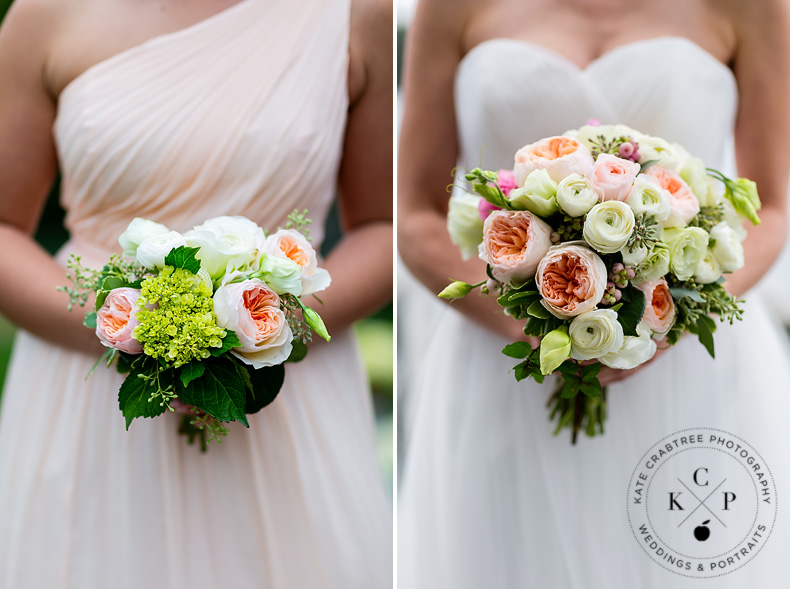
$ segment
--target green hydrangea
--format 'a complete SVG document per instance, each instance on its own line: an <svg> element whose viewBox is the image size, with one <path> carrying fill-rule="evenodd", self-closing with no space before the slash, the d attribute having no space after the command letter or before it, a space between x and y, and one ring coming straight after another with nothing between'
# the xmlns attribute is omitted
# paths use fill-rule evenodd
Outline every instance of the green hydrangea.
<svg viewBox="0 0 790 589"><path fill-rule="evenodd" d="M222 347L222 340L226 335L226 331L218 326L216 316L213 309L212 290L203 280L186 270L165 266L157 276L147 278L142 282L139 303L142 309L136 314L140 324L134 329L134 337L143 344L145 354L157 358L162 358L176 368L194 360L204 359L210 356L210 348ZM153 309L142 306L151 305Z"/></svg>

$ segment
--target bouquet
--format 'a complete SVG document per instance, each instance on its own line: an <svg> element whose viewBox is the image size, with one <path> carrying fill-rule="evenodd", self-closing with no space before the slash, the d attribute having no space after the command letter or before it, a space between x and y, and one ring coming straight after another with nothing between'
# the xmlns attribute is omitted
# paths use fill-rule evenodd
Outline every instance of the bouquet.
<svg viewBox="0 0 790 589"><path fill-rule="evenodd" d="M478 287L486 294L495 294L505 313L524 324L524 335L540 339L536 349L524 340L507 345L502 353L521 361L514 369L517 381L530 377L541 383L546 375L557 373L558 385L548 402L557 432L569 427L575 444L579 430L591 436L603 431L607 399L597 375L603 366L631 370L654 357L658 341L672 346L686 333L694 334L713 357L715 318L732 323L742 316L741 302L726 291L723 275L743 267L744 220L759 224L760 203L755 183L743 177L733 180L710 168L680 146L621 125L589 125L524 146L516 153L514 170L486 171L476 168L464 176L474 190L452 195L447 224L452 239L466 258L478 254L487 264L488 279L476 284L454 281L438 296L448 299L462 298Z"/></svg>
<svg viewBox="0 0 790 589"><path fill-rule="evenodd" d="M300 298L324 290L330 283L329 273L317 265L316 253L309 242L307 211L291 213L287 226L267 236L263 229L247 218L223 216L209 220L182 235L158 223L136 217L119 239L124 255L113 255L100 271L83 267L80 256L71 256L68 265L72 286L59 288L69 295L69 311L75 303L83 307L94 294L95 310L87 314L84 322L108 349L93 369L103 362L127 375L117 395L127 430L135 418L153 418L168 411L184 413L179 432L188 436L189 444L198 438L204 451L212 440L220 441L230 431L222 424L237 421L249 427L247 415L259 411L275 399L284 381L284 364L304 359L313 331L329 342L330 337L318 313L304 304Z"/></svg>

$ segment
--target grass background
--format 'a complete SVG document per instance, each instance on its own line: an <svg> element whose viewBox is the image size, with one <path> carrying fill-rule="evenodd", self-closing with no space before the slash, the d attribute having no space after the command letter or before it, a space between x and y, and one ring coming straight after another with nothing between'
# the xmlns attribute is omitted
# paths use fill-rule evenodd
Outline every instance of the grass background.
<svg viewBox="0 0 790 589"><path fill-rule="evenodd" d="M355 327L372 388L377 421L378 451L381 469L391 488L393 467L393 338L392 307L391 303L374 316L359 322ZM68 239L68 234L63 225L64 212L58 202L59 182L56 182L49 197L36 234L36 239L52 254ZM0 314L0 395L1 393L13 344L14 326ZM341 231L338 222L337 210L334 206L326 222L326 238L322 248L324 254L328 253L341 237ZM11 4L13 0L0 0L0 24Z"/></svg>

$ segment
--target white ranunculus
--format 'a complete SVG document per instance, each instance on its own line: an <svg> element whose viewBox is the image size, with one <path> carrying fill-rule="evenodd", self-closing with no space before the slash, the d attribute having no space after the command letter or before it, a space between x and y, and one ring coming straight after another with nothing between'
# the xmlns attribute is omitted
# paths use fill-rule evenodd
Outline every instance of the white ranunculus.
<svg viewBox="0 0 790 589"><path fill-rule="evenodd" d="M709 237L707 232L703 229L698 227L687 227L683 229L667 229L664 233L664 239L670 250L670 268L680 281L685 281L692 277L699 264L703 259L707 250Z"/></svg>
<svg viewBox="0 0 790 589"><path fill-rule="evenodd" d="M559 210L556 198L557 184L545 169L536 169L529 173L524 182L523 186L510 192L508 199L515 210L527 210L541 217L547 217L555 213Z"/></svg>
<svg viewBox="0 0 790 589"><path fill-rule="evenodd" d="M710 235L711 239L716 241L711 250L720 264L723 272L733 272L744 266L744 252L742 244L737 232L733 229L725 222L721 222L712 229Z"/></svg>
<svg viewBox="0 0 790 589"><path fill-rule="evenodd" d="M610 309L597 309L579 315L574 318L569 327L569 334L571 341L571 358L578 360L588 360L601 357L615 350L619 350L623 343L624 334L616 312Z"/></svg>
<svg viewBox="0 0 790 589"><path fill-rule="evenodd" d="M178 247L187 245L185 238L180 233L173 231L169 231L168 233L153 235L143 240L139 245L136 252L136 259L139 264L150 270L163 267L165 257L169 254L171 250Z"/></svg>
<svg viewBox="0 0 790 589"><path fill-rule="evenodd" d="M724 213L724 220L736 233L741 241L745 240L747 235L747 231L744 225L746 218L740 215L729 200L722 198L721 203Z"/></svg>
<svg viewBox="0 0 790 589"><path fill-rule="evenodd" d="M287 258L271 256L264 254L260 262L260 267L256 277L259 273L262 279L279 295L288 293L298 296L302 296L302 273L301 266L294 261Z"/></svg>
<svg viewBox="0 0 790 589"><path fill-rule="evenodd" d="M232 349L231 353L247 364L257 369L281 364L291 355L293 335L284 312L280 309L280 300L277 294L273 291L261 280L253 279L237 283L220 286L214 295L214 308L218 324L221 328L235 331L242 345Z"/></svg>
<svg viewBox="0 0 790 589"><path fill-rule="evenodd" d="M599 194L589 179L574 172L561 181L557 187L556 194L556 200L561 210L571 217L579 217L589 212L591 208L597 204L599 199Z"/></svg>
<svg viewBox="0 0 790 589"><path fill-rule="evenodd" d="M189 247L199 247L200 251L196 255L215 281L221 279L224 274L243 269L250 269L258 259L265 239L264 231L251 220L241 216L222 216L208 220L185 234Z"/></svg>
<svg viewBox="0 0 790 589"><path fill-rule="evenodd" d="M670 248L665 244L660 242L655 244L646 257L636 268L636 277L634 283L639 284L657 280L664 276L669 272L670 264Z"/></svg>
<svg viewBox="0 0 790 589"><path fill-rule="evenodd" d="M290 260L299 265L301 270L302 296L307 296L326 289L331 284L331 278L328 271L318 266L317 255L314 249L304 235L297 231L288 229L282 229L266 238L263 250L267 257L277 257Z"/></svg>
<svg viewBox="0 0 790 589"><path fill-rule="evenodd" d="M650 252L650 251L646 246L642 245L637 247L633 247L633 250L629 250L627 246L622 249L621 252L623 259L623 264L630 267L635 268L646 260Z"/></svg>
<svg viewBox="0 0 790 589"><path fill-rule="evenodd" d="M464 261L478 254L478 248L483 239L483 221L480 216L479 209L480 197L456 190L452 195L449 201L449 208L447 226L451 240L460 250Z"/></svg>
<svg viewBox="0 0 790 589"><path fill-rule="evenodd" d="M694 277L697 283L704 284L709 284L715 282L721 277L722 273L721 266L712 251L709 248L697 267L694 273Z"/></svg>
<svg viewBox="0 0 790 589"><path fill-rule="evenodd" d="M627 242L634 228L635 220L633 211L625 202L610 200L594 206L587 215L583 229L584 238L593 248L602 253L613 253L619 251Z"/></svg>
<svg viewBox="0 0 790 589"><path fill-rule="evenodd" d="M657 347L656 342L652 339L650 327L641 322L637 328L638 337L630 336L625 336L619 349L608 354L599 359L605 365L611 368L625 370L634 368L650 360L655 354Z"/></svg>
<svg viewBox="0 0 790 589"><path fill-rule="evenodd" d="M681 147L676 144L671 144L663 139L658 137L639 134L636 138L638 146L638 151L640 156L639 163L643 164L649 161L657 160L657 164L664 168L670 169L678 174L689 155Z"/></svg>
<svg viewBox="0 0 790 589"><path fill-rule="evenodd" d="M645 214L654 217L657 222L665 221L670 216L670 196L667 191L661 188L656 184L650 180L648 176L640 173L637 177L625 201L632 209L635 215Z"/></svg>
<svg viewBox="0 0 790 589"><path fill-rule="evenodd" d="M164 225L142 218L135 218L128 226L126 230L119 236L118 241L123 249L123 256L129 258L135 258L140 243L150 237L163 234L168 233L169 229Z"/></svg>

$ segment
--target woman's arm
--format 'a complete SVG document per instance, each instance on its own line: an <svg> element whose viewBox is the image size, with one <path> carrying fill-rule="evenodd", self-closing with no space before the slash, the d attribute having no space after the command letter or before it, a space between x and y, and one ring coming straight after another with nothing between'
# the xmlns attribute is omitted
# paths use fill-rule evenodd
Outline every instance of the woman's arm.
<svg viewBox="0 0 790 589"><path fill-rule="evenodd" d="M440 292L452 279L475 283L485 278L485 264L479 259L463 261L448 235L446 224L448 197L446 186L453 181L449 171L457 165L458 149L453 92L455 73L462 55L462 36L472 8L472 0L449 2L442 0L421 0L409 33L404 85L404 111L399 145L398 190L398 233L400 254L412 273L435 293ZM519 324L503 314L492 297L474 295L452 302L452 306L486 327L497 331L512 340L525 338Z"/></svg>
<svg viewBox="0 0 790 589"><path fill-rule="evenodd" d="M330 332L335 332L374 312L391 299L393 286L392 203L393 86L392 79L392 0L354 0L352 4L349 81L350 106L339 178L339 197L344 236L323 265L332 275L332 286L318 295L323 303L309 301L321 314Z"/></svg>
<svg viewBox="0 0 790 589"><path fill-rule="evenodd" d="M96 351L102 349L93 333L82 325L83 313L78 309L71 313L67 311L67 296L56 291L57 286L67 284L66 273L32 238L57 169L57 164L52 129L56 111L54 102L47 89L46 76L48 42L54 35L54 28L58 16L47 3L36 0L19 0L13 5L0 29L0 242L3 254L0 258L0 312L19 326L43 338L68 347L85 351Z"/></svg>

